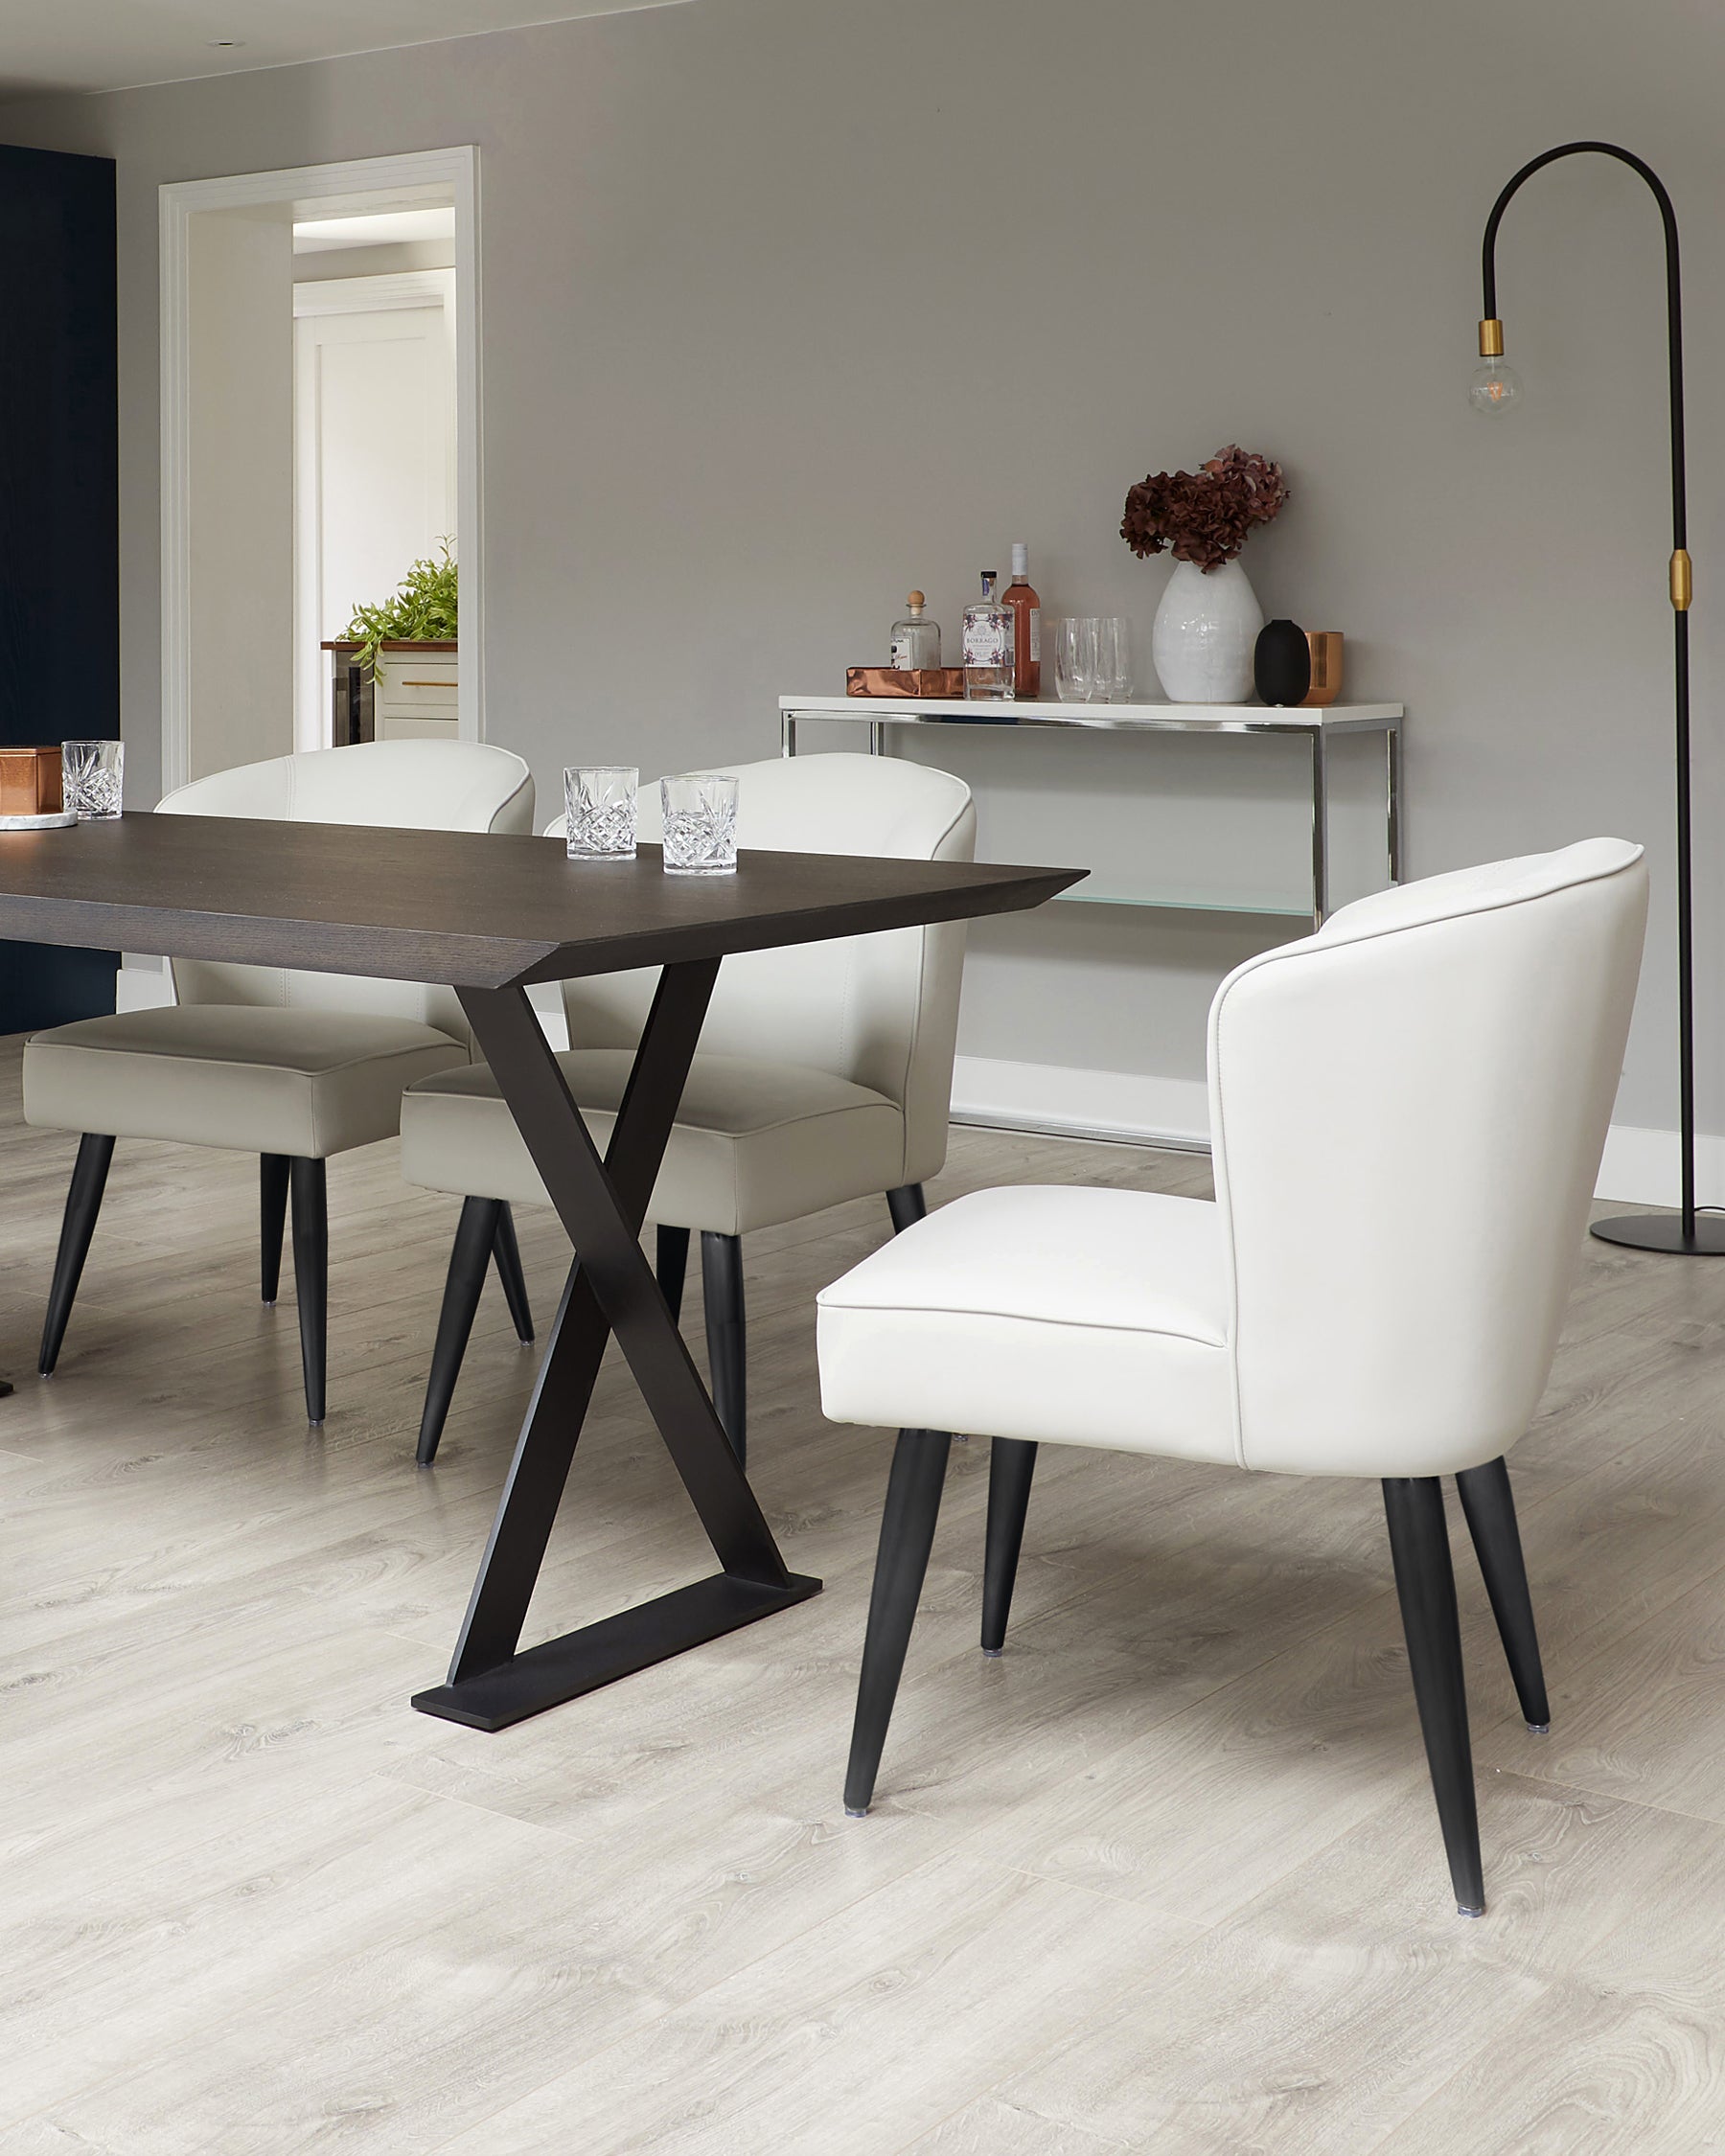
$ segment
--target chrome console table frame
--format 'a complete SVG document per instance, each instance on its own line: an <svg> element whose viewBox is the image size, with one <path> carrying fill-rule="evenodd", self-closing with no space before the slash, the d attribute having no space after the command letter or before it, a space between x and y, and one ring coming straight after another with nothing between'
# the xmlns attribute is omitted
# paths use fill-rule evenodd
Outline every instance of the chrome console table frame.
<svg viewBox="0 0 1725 2156"><path fill-rule="evenodd" d="M1401 778L1401 704L1370 704L1279 708L1251 705L1215 706L1142 703L1070 705L1039 701L990 706L945 701L925 703L838 697L780 698L781 756L796 756L800 722L866 723L871 756L886 754L888 727L1042 728L1077 733L1173 733L1304 738L1309 747L1311 802L1311 914L1316 929L1330 913L1328 742L1343 735L1381 732L1384 738L1385 830L1388 881L1392 885L1402 881ZM1002 717L984 716L992 707L1002 711Z"/></svg>

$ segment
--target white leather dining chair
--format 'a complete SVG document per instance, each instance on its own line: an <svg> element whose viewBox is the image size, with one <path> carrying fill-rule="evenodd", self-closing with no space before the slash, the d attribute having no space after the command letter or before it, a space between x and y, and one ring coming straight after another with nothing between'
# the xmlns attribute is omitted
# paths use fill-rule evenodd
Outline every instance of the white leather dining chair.
<svg viewBox="0 0 1725 2156"><path fill-rule="evenodd" d="M1454 1583L1439 1477L1455 1475L1528 1726L1547 1728L1549 1710L1505 1455L1526 1429L1546 1383L1607 1130L1634 997L1647 904L1640 848L1606 837L1412 883L1339 909L1316 935L1254 957L1225 979L1212 1003L1208 1043L1215 1202L1108 1188L1029 1187L979 1191L937 1211L823 1291L817 1305L822 1408L835 1422L899 1427L868 1621L844 1803L859 1816L868 1808L935 1525L951 1432L992 1436L982 1635L986 1652L1001 1648L1038 1443L1076 1443L1268 1472L1381 1479L1414 1686L1459 1909L1480 1915L1484 1891Z"/></svg>
<svg viewBox="0 0 1725 2156"><path fill-rule="evenodd" d="M944 1164L965 929L960 922L746 953L724 960L647 1217L657 1224L657 1275L675 1313L679 1306L691 1231L701 1231L705 1326L716 1409L740 1457L747 1449L746 1332L741 1237L851 1200L885 1193L895 1229L923 1214L922 1183ZM463 1197L417 1452L422 1465L434 1458L482 1286L494 1210L500 1202L549 1204L543 1185L487 1067L478 1064L421 1079L402 1104L402 1172L409 1181ZM968 787L949 774L906 762L842 753L737 766L741 848L954 861L973 859L977 820ZM570 1048L560 1057L564 1077L601 1149L609 1138L658 975L653 969L569 981L562 987ZM640 792L640 837L653 842L660 832L657 788Z"/></svg>
<svg viewBox="0 0 1725 2156"><path fill-rule="evenodd" d="M448 988L233 963L173 960L173 1005L79 1021L33 1036L23 1056L24 1114L31 1125L80 1133L38 1356L42 1375L55 1369L97 1219L117 1137L163 1139L259 1154L263 1300L274 1303L289 1190L292 1198L293 1255L308 1419L324 1420L327 1319L327 1158L396 1135L402 1089L416 1078L470 1060L471 1039L456 996ZM406 741L365 744L288 756L211 774L164 797L157 814L469 832L531 833L534 804L533 779L520 757L485 744ZM511 1227L499 1222L496 1257L522 1338L532 1334Z"/></svg>

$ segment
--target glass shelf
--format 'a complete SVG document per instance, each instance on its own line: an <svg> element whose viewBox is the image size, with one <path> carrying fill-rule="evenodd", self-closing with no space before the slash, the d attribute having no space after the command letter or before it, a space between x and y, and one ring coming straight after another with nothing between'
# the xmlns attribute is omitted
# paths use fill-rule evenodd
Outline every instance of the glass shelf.
<svg viewBox="0 0 1725 2156"><path fill-rule="evenodd" d="M1093 889L1079 885L1058 894L1053 904L1082 904L1118 907L1225 913L1269 918L1289 918L1311 922L1313 910L1310 901L1295 901L1285 896L1264 897L1172 890L1130 892L1105 887Z"/></svg>

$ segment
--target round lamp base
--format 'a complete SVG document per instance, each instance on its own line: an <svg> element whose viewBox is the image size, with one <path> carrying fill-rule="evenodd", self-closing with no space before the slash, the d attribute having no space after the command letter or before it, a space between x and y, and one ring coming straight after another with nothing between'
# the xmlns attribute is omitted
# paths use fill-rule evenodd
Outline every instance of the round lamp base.
<svg viewBox="0 0 1725 2156"><path fill-rule="evenodd" d="M1725 1219L1715 1215L1698 1216L1691 1233L1685 1235L1680 1213L1657 1213L1608 1217L1592 1223L1591 1233L1597 1239L1627 1248L1668 1254L1725 1256Z"/></svg>

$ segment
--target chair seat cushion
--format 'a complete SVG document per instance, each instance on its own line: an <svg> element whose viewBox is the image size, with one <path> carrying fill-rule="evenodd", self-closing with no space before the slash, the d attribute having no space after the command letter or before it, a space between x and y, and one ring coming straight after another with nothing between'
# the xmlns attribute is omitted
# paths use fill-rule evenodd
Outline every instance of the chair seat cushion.
<svg viewBox="0 0 1725 2156"><path fill-rule="evenodd" d="M895 1186L903 1181L904 1123L899 1107L878 1093L814 1067L700 1052L694 1061L648 1214L656 1223L739 1235ZM402 1172L410 1182L457 1194L546 1204L548 1196L488 1066L472 1065L421 1081L402 1101ZM608 1143L634 1057L626 1048L561 1052L562 1073L601 1152Z"/></svg>
<svg viewBox="0 0 1725 2156"><path fill-rule="evenodd" d="M1230 1462L1238 1460L1227 1346L1228 1287L1218 1209L1210 1203L1112 1188L1022 1186L988 1190L959 1199L905 1231L819 1295L817 1327L823 1410L835 1421L1084 1444Z"/></svg>
<svg viewBox="0 0 1725 2156"><path fill-rule="evenodd" d="M23 1062L24 1115L32 1125L135 1138L166 1139L251 1152L320 1158L391 1136L398 1131L402 1090L414 1081L469 1059L464 1046L418 1021L300 1007L194 1004L92 1018L35 1034L26 1044Z"/></svg>

